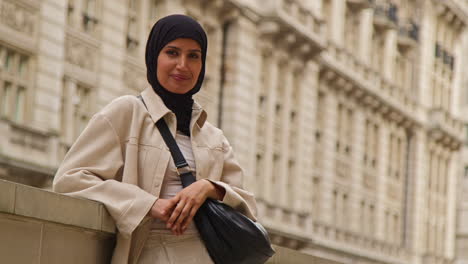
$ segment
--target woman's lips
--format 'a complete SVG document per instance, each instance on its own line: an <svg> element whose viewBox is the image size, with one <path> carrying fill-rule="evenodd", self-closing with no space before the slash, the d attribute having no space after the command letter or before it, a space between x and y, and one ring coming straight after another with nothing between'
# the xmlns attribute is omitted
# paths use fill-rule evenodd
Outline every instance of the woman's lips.
<svg viewBox="0 0 468 264"><path fill-rule="evenodd" d="M178 81L185 81L190 79L190 77L184 75L178 74L173 74L169 76L173 77L172 78Z"/></svg>

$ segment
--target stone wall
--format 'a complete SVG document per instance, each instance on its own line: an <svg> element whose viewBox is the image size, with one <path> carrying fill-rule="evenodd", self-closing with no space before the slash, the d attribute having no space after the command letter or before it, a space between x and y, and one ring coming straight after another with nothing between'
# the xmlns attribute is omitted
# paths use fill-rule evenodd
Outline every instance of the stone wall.
<svg viewBox="0 0 468 264"><path fill-rule="evenodd" d="M35 264L60 264L64 263L73 264L99 264L110 263L115 240L115 226L112 219L102 204L94 201L70 197L40 189L7 181L0 180L0 249L1 263L18 264L22 263ZM285 263L306 264L336 264L331 262L286 248L275 246L276 254L268 263L275 264Z"/></svg>

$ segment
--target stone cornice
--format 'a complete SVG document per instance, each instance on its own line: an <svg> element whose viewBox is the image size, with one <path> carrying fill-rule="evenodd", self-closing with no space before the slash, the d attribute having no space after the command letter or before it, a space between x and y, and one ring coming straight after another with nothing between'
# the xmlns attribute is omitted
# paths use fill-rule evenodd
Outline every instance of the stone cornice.
<svg viewBox="0 0 468 264"><path fill-rule="evenodd" d="M415 109L408 109L405 107L401 106L401 103L382 93L376 90L372 84L366 82L354 74L338 65L333 59L326 55L323 55L321 59L323 67L320 74L320 79L328 83L332 84L331 87L336 89L341 90L360 103L360 104L370 108L377 113L380 113L383 117L403 126L409 128L416 126L420 127L424 124L415 116L413 112ZM409 103L414 108L415 106L413 103Z"/></svg>
<svg viewBox="0 0 468 264"><path fill-rule="evenodd" d="M298 2L291 0L276 0L271 2L268 8L263 13L258 25L261 35L280 46L292 51L304 59L310 59L325 49L326 45L326 38L323 20L307 9L301 6ZM285 8L286 4L295 4L287 9Z"/></svg>
<svg viewBox="0 0 468 264"><path fill-rule="evenodd" d="M380 77L372 81L367 80L358 74L359 69L352 68L353 71L341 65L342 61L347 59L342 56L340 61L336 60L330 53L324 53L321 57L322 67L320 75L320 80L330 84L331 87L342 91L361 104L379 114L386 119L390 120L408 129L416 127L425 127L432 138L449 148L455 150L459 149L463 142L462 134L463 130L462 123L441 110L424 112L424 116L428 116L428 121L422 120L418 115L420 108L409 96L399 92L400 88L392 84L387 80ZM358 63L353 65L357 67Z"/></svg>
<svg viewBox="0 0 468 264"><path fill-rule="evenodd" d="M448 22L452 23L457 30L460 31L465 28L468 23L468 5L459 0L432 0L432 1L436 7L436 11L438 15L444 17Z"/></svg>
<svg viewBox="0 0 468 264"><path fill-rule="evenodd" d="M428 117L429 115L428 125L427 127L429 136L438 142L449 148L449 149L456 150L460 149L464 141L463 134L463 122L454 118L450 114L443 110L438 108L434 108L429 110Z"/></svg>

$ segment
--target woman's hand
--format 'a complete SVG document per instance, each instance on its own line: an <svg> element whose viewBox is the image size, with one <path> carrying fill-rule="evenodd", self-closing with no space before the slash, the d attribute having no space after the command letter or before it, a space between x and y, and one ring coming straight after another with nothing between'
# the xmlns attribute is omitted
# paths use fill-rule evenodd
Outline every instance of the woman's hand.
<svg viewBox="0 0 468 264"><path fill-rule="evenodd" d="M149 213L150 216L154 218L159 219L165 222L167 221L173 212L174 209L176 205L176 203L174 199L164 199L160 198L156 200L156 201L153 205Z"/></svg>
<svg viewBox="0 0 468 264"><path fill-rule="evenodd" d="M174 197L171 200L177 204L170 217L167 223L167 228L171 229L174 234L179 235L185 231L199 208L207 198L222 200L224 188L216 186L208 180L198 180L182 190ZM222 188L221 192L216 188Z"/></svg>

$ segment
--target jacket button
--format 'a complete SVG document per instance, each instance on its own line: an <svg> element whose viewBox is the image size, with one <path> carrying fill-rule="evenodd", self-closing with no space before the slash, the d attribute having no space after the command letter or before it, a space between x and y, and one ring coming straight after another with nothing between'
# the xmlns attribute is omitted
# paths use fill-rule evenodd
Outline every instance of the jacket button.
<svg viewBox="0 0 468 264"><path fill-rule="evenodd" d="M154 185L154 187L159 187L160 186L160 182L158 180Z"/></svg>

